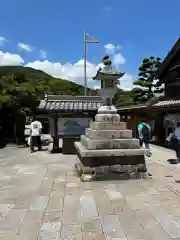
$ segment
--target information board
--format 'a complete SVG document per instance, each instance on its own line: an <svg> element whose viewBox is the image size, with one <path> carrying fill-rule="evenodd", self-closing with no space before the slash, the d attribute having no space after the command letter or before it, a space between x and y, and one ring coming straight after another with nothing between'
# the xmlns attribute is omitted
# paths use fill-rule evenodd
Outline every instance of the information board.
<svg viewBox="0 0 180 240"><path fill-rule="evenodd" d="M92 120L91 118L59 118L58 121L58 135L61 136L76 136L83 135L85 133L85 129L89 127Z"/></svg>

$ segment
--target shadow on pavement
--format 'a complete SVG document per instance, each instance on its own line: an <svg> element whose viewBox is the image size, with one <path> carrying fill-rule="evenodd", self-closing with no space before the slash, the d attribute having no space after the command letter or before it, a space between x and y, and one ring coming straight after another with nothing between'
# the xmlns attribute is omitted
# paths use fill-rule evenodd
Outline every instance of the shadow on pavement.
<svg viewBox="0 0 180 240"><path fill-rule="evenodd" d="M167 161L171 164L176 164L180 163L177 159L168 159Z"/></svg>
<svg viewBox="0 0 180 240"><path fill-rule="evenodd" d="M8 143L6 140L2 139L0 141L0 149L2 149L6 147Z"/></svg>

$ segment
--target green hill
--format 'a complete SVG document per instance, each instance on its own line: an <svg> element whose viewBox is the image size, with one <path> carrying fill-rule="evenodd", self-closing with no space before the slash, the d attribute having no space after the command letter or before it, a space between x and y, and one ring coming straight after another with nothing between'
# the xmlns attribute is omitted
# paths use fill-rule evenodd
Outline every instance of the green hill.
<svg viewBox="0 0 180 240"><path fill-rule="evenodd" d="M1 66L0 69L0 78L4 76L8 77L11 76L15 76L20 80L17 82L22 82L21 84L22 86L24 82L26 82L30 83L30 85L35 87L39 92L43 94L44 93L66 95L84 95L84 86L79 85L75 83L64 79L56 78L55 78L48 74L40 70L37 70L29 67L17 66ZM119 89L116 94L114 98L114 103L118 106L122 106L134 104L132 96L132 91L124 91L120 89ZM98 95L98 91L93 89L88 89L88 95ZM3 82L0 80L0 84L3 85Z"/></svg>
<svg viewBox="0 0 180 240"><path fill-rule="evenodd" d="M15 74L22 74L26 76L26 77L31 79L32 78L38 79L49 78L53 78L53 77L44 72L43 71L34 69L29 67L17 66L0 66L0 77L5 76L7 76Z"/></svg>
<svg viewBox="0 0 180 240"><path fill-rule="evenodd" d="M4 76L8 76L15 75L19 78L23 77L29 81L34 84L41 84L42 86L45 84L50 85L50 88L45 90L53 94L68 94L72 95L73 94L77 94L81 95L84 94L84 87L73 82L63 79L53 77L50 75L40 70L37 70L29 67L17 66L1 66L0 69L0 78Z"/></svg>

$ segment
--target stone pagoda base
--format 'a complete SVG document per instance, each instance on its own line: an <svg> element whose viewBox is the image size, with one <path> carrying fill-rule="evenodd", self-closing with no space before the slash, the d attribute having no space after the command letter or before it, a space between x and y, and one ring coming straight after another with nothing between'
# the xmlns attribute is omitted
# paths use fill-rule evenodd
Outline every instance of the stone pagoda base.
<svg viewBox="0 0 180 240"><path fill-rule="evenodd" d="M120 117L117 112L114 106L104 106L99 109L98 113L95 117L95 122L91 122L90 128L86 129L86 134L81 136L81 142L75 142L75 146L77 153L77 159L76 168L82 180L90 179L96 175L100 169L107 167L118 166L118 170L125 173L138 172L143 173L147 172L144 154L144 150L140 148L138 139L133 139L131 130L126 129L126 123L120 121Z"/></svg>

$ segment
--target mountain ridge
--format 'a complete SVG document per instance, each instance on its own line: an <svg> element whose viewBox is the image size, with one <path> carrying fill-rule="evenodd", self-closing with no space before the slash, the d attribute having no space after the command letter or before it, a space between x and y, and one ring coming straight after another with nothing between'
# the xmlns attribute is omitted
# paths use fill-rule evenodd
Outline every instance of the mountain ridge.
<svg viewBox="0 0 180 240"><path fill-rule="evenodd" d="M20 66L19 65L15 66L10 66L6 65L8 66L0 66L0 77L5 76L7 76L11 74L21 74L32 75L32 77L35 73L36 77L43 77L47 78L58 79L66 81L67 81L69 80L54 77L51 75L47 73L42 70L35 69L30 67Z"/></svg>
<svg viewBox="0 0 180 240"><path fill-rule="evenodd" d="M4 76L18 75L18 78L24 77L30 82L34 85L41 85L43 91L49 94L60 95L77 95L81 96L84 95L84 86L78 84L72 81L66 80L67 79L56 78L44 72L45 71L35 69L30 67L18 66L0 66L0 79ZM121 89L118 89L118 90L114 97L114 101L112 102L118 106L122 106L129 105L133 104L132 93L132 91L125 91ZM98 90L96 89L92 89L88 88L87 91L87 95L99 95ZM44 88L44 83L47 87L49 85L51 90L48 90L45 86Z"/></svg>

